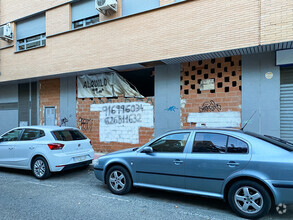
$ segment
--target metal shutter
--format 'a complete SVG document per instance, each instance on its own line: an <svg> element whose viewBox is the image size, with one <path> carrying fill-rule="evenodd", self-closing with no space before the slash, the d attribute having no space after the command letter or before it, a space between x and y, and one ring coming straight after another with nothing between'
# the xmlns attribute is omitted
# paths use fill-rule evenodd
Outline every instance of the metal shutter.
<svg viewBox="0 0 293 220"><path fill-rule="evenodd" d="M280 97L280 128L280 132L281 138L291 142L293 142L293 68L282 68L281 71L281 76Z"/></svg>

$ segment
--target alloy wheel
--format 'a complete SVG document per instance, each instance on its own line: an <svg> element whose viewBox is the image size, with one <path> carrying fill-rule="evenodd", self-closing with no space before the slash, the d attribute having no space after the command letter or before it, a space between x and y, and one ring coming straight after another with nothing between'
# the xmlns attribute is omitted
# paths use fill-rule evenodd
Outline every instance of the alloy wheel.
<svg viewBox="0 0 293 220"><path fill-rule="evenodd" d="M260 192L256 189L250 186L243 186L237 190L234 196L234 199L235 203L240 210L245 213L250 214L254 214L260 212L262 209L264 204L263 199L263 197Z"/></svg>
<svg viewBox="0 0 293 220"><path fill-rule="evenodd" d="M36 176L40 178L45 174L46 170L45 164L44 161L43 161L39 159L40 160L36 160L34 164L34 172Z"/></svg>
<svg viewBox="0 0 293 220"><path fill-rule="evenodd" d="M117 170L115 170L110 174L109 181L110 185L115 191L119 191L123 190L126 184L126 179L124 175L121 171Z"/></svg>

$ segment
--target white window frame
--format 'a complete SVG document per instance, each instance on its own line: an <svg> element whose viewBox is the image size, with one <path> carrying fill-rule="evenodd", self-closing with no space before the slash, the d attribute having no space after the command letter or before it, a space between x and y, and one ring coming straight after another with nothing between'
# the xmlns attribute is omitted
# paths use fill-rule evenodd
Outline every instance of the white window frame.
<svg viewBox="0 0 293 220"><path fill-rule="evenodd" d="M72 22L72 29L76 29L89 26L96 24L100 22L100 16L98 15L94 16L93 16L81 19L82 20L77 20ZM98 21L94 23L87 25L86 24L87 20L93 19L94 18L98 18ZM75 28L74 25L75 23L79 23L77 22L82 22L82 26L78 27Z"/></svg>
<svg viewBox="0 0 293 220"><path fill-rule="evenodd" d="M35 48L42 47L46 45L46 35L47 34L43 33L38 35L28 37L26 38L17 40L17 51L22 51L29 50ZM41 43L37 46L31 47L32 48L27 48L28 45L32 43L37 43L35 42L39 42ZM29 39L35 37L37 37L40 36L40 38L35 40L29 41ZM19 48L24 47L21 49ZM24 42L21 42L22 41Z"/></svg>

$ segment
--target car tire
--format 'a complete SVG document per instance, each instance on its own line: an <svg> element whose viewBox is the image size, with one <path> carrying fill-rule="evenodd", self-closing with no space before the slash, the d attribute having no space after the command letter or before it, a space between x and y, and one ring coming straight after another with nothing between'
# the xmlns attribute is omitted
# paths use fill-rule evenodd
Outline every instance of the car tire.
<svg viewBox="0 0 293 220"><path fill-rule="evenodd" d="M242 217L250 219L257 219L262 217L266 215L270 210L272 201L270 196L267 190L261 185L253 181L247 180L242 180L244 181L239 181L233 184L230 188L228 194L228 202L232 210Z"/></svg>
<svg viewBox="0 0 293 220"><path fill-rule="evenodd" d="M106 175L106 182L108 187L112 193L119 195L127 194L131 189L132 187L132 181L129 173L124 167L120 166L112 166L108 171Z"/></svg>
<svg viewBox="0 0 293 220"><path fill-rule="evenodd" d="M34 175L37 179L47 179L51 174L47 161L42 157L37 157L33 160L32 165L32 171Z"/></svg>

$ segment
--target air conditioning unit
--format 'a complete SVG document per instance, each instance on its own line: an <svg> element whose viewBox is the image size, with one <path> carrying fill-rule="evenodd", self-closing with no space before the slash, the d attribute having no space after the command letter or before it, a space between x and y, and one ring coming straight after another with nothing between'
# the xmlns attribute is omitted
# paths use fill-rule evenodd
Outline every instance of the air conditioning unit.
<svg viewBox="0 0 293 220"><path fill-rule="evenodd" d="M112 13L117 11L117 0L95 0L95 6L98 11L105 15L111 15Z"/></svg>
<svg viewBox="0 0 293 220"><path fill-rule="evenodd" d="M7 41L12 41L13 39L13 35L10 23L0 26L0 38Z"/></svg>

